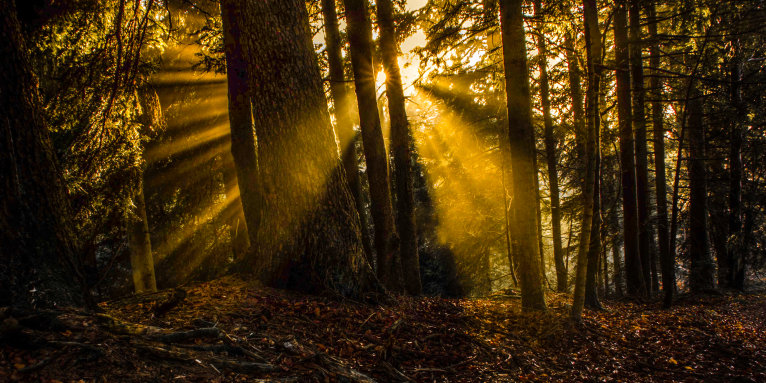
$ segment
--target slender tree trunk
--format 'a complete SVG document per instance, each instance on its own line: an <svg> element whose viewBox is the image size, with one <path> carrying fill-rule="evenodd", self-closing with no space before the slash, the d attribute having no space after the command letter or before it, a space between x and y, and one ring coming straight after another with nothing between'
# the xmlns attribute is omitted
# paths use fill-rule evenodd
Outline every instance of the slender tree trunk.
<svg viewBox="0 0 766 383"><path fill-rule="evenodd" d="M144 166L140 165L132 192L132 207L127 213L127 231L134 288L135 293L148 291L152 292L157 290L150 234L145 204L144 185ZM153 131L164 130L165 124L158 96L154 90L147 86L139 90L138 97L143 112L139 119L142 126L142 135L146 136Z"/></svg>
<svg viewBox="0 0 766 383"><path fill-rule="evenodd" d="M587 116L585 134L585 147L584 154L585 170L582 195L583 203L583 212L581 224L580 242L578 248L578 254L575 287L571 316L576 321L580 321L585 302L587 269L589 261L587 254L591 241L590 239L594 212L594 197L596 177L596 139L599 117L599 104L598 100L600 84L601 35L598 23L598 9L596 0L583 0L585 37L586 45L588 82L587 93Z"/></svg>
<svg viewBox="0 0 766 383"><path fill-rule="evenodd" d="M595 132L595 140L594 144L595 150L591 150L591 155L595 157L594 181L593 192L592 219L589 244L588 249L588 263L586 275L585 302L585 306L591 309L603 309L599 300L597 288L598 284L597 277L598 272L601 247L601 224L602 220L601 215L601 194L600 171L601 166L600 145L600 113L594 116Z"/></svg>
<svg viewBox="0 0 766 383"><path fill-rule="evenodd" d="M395 228L390 186L389 169L378 110L372 55L372 32L367 0L344 0L346 11L347 28L350 44L352 61L364 151L366 159L372 210L372 215L375 231L375 245L377 253L377 276L387 288L394 291L401 291L401 265L399 261L399 240Z"/></svg>
<svg viewBox="0 0 766 383"><path fill-rule="evenodd" d="M244 55L242 43L244 34L240 11L244 6L244 0L223 0L221 4L221 10L225 49L227 72L228 96L228 111L231 134L231 151L236 171L236 177L250 245L257 246L258 242L257 237L261 220L262 199L259 178L258 160L254 128L252 122L248 70ZM250 268L254 265L254 251L248 251L247 255L243 260Z"/></svg>
<svg viewBox="0 0 766 383"><path fill-rule="evenodd" d="M615 52L616 66L617 99L620 141L620 156L622 171L621 182L622 186L624 230L625 262L625 270L627 285L627 294L633 296L645 296L647 291L645 283L639 245L639 222L636 189L635 159L632 120L628 47L626 2L622 0L616 6L614 18Z"/></svg>
<svg viewBox="0 0 766 383"><path fill-rule="evenodd" d="M670 307L675 291L675 260L670 248L667 198L666 169L665 164L664 117L663 104L660 100L663 93L663 85L660 75L659 68L661 64L659 43L657 33L658 22L654 4L648 4L646 8L649 20L648 27L650 44L650 64L651 70L650 87L653 100L651 104L652 114L656 197L658 245L664 296L664 307Z"/></svg>
<svg viewBox="0 0 766 383"><path fill-rule="evenodd" d="M689 252L691 259L691 265L689 277L690 290L694 292L707 292L715 288L715 267L710 250L707 226L707 178L705 166L705 134L702 95L696 88L691 90L690 95L688 119L689 145L690 150L688 163L690 195L689 218Z"/></svg>
<svg viewBox="0 0 766 383"><path fill-rule="evenodd" d="M391 124L391 147L393 155L397 210L397 225L400 241L401 257L404 280L406 291L412 295L419 295L422 290L420 275L414 208L413 181L411 173L411 162L409 125L405 108L405 101L397 57L398 53L397 39L393 16L393 5L391 0L377 0L377 10L383 66L386 73L386 90L388 101Z"/></svg>
<svg viewBox="0 0 766 383"><path fill-rule="evenodd" d="M629 15L630 22L629 37L630 61L632 88L632 125L635 136L636 176L636 191L637 195L639 251L641 260L643 278L646 283L647 293L652 294L652 284L647 282L651 281L652 259L652 250L653 246L649 197L648 159L645 105L645 91L643 71L642 43L640 17L641 9L639 0L630 0Z"/></svg>
<svg viewBox="0 0 766 383"><path fill-rule="evenodd" d="M48 307L72 305L82 305L87 296L83 279L70 218L69 203L60 170L43 115L35 77L32 71L27 49L17 16L15 2L6 0L0 8L0 68L0 125L0 245L0 306Z"/></svg>
<svg viewBox="0 0 766 383"><path fill-rule="evenodd" d="M734 52L730 62L731 92L731 102L735 109L735 117L732 122L730 133L729 160L730 177L729 194L729 240L726 259L727 267L724 268L725 275L722 276L726 286L740 290L744 290L745 272L745 265L743 251L747 250L742 245L742 217L741 198L743 173L742 152L743 136L741 120L747 113L743 105L741 92L742 74L742 64L739 51L739 40L735 38L733 42ZM719 284L723 279L719 277Z"/></svg>
<svg viewBox="0 0 766 383"><path fill-rule="evenodd" d="M244 3L242 14L242 30L249 33L241 35L248 70L252 111L258 142L258 156L263 199L263 221L270 224L260 226L258 234L257 270L265 284L314 293L330 293L359 299L381 291L372 271L363 254L358 215L338 156L317 59L314 50L305 2L298 0L265 0Z"/></svg>
<svg viewBox="0 0 766 383"><path fill-rule="evenodd" d="M557 146L550 109L550 100L549 81L547 67L547 48L544 34L541 30L538 40L538 64L540 72L540 92L544 121L544 135L551 204L551 222L554 264L556 269L557 281L557 290L562 291L566 290L566 271L564 267L561 233L561 220L559 183L557 167ZM535 15L541 15L541 0L536 0L534 4L535 8Z"/></svg>
<svg viewBox="0 0 766 383"><path fill-rule="evenodd" d="M531 115L531 106L522 7L522 0L500 0L500 6L506 91L513 186L513 233L517 234L518 252L514 252L520 267L520 281L522 292L522 309L527 310L542 310L546 308L539 256L536 212L534 207L536 202L534 132Z"/></svg>
<svg viewBox="0 0 766 383"><path fill-rule="evenodd" d="M233 259L236 262L243 260L249 250L250 244L244 213L242 206L241 196L233 196L227 194L227 210L231 211L227 217L229 221L232 252ZM224 153L225 160L224 163L232 167L225 166L222 172L225 190L228 192L238 190L238 181L231 152ZM234 199L228 202L229 197Z"/></svg>
<svg viewBox="0 0 766 383"><path fill-rule="evenodd" d="M336 122L335 129L340 146L341 159L346 173L346 178L360 218L361 231L364 251L368 261L372 262L373 251L370 245L371 241L369 234L367 217L362 196L362 190L359 173L359 163L357 147L358 136L354 130L353 124L354 118L349 89L346 80L342 55L342 47L335 0L322 0L322 10L324 19L326 48L328 59L329 75Z"/></svg>

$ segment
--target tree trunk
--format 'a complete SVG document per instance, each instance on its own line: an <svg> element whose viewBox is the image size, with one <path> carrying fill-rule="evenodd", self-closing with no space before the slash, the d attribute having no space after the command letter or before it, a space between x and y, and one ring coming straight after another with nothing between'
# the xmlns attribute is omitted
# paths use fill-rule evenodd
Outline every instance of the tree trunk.
<svg viewBox="0 0 766 383"><path fill-rule="evenodd" d="M590 239L588 249L588 263L586 275L585 302L586 307L599 310L603 308L599 300L597 288L598 284L597 275L599 268L599 263L601 247L601 194L600 171L601 164L600 147L600 113L594 116L595 134L594 149L591 150L591 154L595 159L594 175L592 215L591 224Z"/></svg>
<svg viewBox="0 0 766 383"><path fill-rule="evenodd" d="M127 230L134 289L136 293L148 291L152 292L157 290L149 227L146 212L144 192L144 164L139 166L132 192L132 208L127 213ZM138 91L139 102L142 110L142 114L139 119L142 126L142 135L147 136L154 131L164 130L165 124L158 95L154 90L146 86Z"/></svg>
<svg viewBox="0 0 766 383"><path fill-rule="evenodd" d="M715 288L715 266L710 251L707 227L707 176L705 166L705 131L703 117L703 104L701 92L693 88L690 92L688 119L689 141L689 158L688 162L690 195L689 218L689 252L691 260L691 265L689 277L689 284L691 292L707 292Z"/></svg>
<svg viewBox="0 0 766 383"><path fill-rule="evenodd" d="M235 262L243 260L248 251L250 244L241 198L238 187L238 180L234 166L233 158L230 151L223 154L225 160L224 163L230 166L224 166L222 173L224 182L224 186L227 193L226 217L230 226L230 234L232 251L232 255ZM227 194L236 191L235 195Z"/></svg>
<svg viewBox="0 0 766 383"><path fill-rule="evenodd" d="M581 87L581 72L575 47L573 32L567 32L565 36L565 47L568 70L568 74L572 103L572 107L574 124L576 151L579 155L583 155L585 149L582 141L587 134L585 124L585 113L583 103L583 97ZM567 291L568 277L568 266L564 266L563 271L557 268L557 291L562 292ZM569 253L569 244L568 247L567 253ZM571 229L569 235L571 236Z"/></svg>
<svg viewBox="0 0 766 383"><path fill-rule="evenodd" d="M649 38L651 42L650 51L650 63L651 71L650 86L653 101L651 102L654 146L655 183L656 195L658 244L665 307L671 306L675 289L675 260L670 248L667 200L666 172L665 163L664 118L663 105L660 100L663 93L659 69L661 61L657 32L658 21L656 15L654 4L647 4L647 11L649 19L648 25Z"/></svg>
<svg viewBox="0 0 766 383"><path fill-rule="evenodd" d="M236 171L236 177L250 245L254 246L258 244L257 236L261 220L261 211L263 203L261 195L256 142L252 122L248 70L244 55L242 43L243 35L242 17L240 12L244 5L244 0L222 0L221 9L225 48L228 86L228 111L231 134L231 151ZM243 260L250 268L255 264L254 251L248 251L247 255Z"/></svg>
<svg viewBox="0 0 766 383"><path fill-rule="evenodd" d="M322 9L325 27L326 50L328 57L329 76L336 120L335 130L339 141L341 158L349 188L352 194L360 219L361 231L364 251L368 261L372 262L373 251L370 245L367 217L362 196L362 189L359 174L359 163L357 147L358 136L354 130L353 122L354 118L349 89L345 77L340 34L335 0L322 0Z"/></svg>
<svg viewBox="0 0 766 383"><path fill-rule="evenodd" d="M397 211L397 225L400 241L402 267L406 291L412 295L419 295L422 290L420 275L414 207L413 182L411 172L411 162L409 125L405 108L405 101L397 57L398 53L397 39L393 16L393 5L391 0L380 0L376 1L383 66L386 73L386 87L391 125L391 147L393 155Z"/></svg>
<svg viewBox="0 0 766 383"><path fill-rule="evenodd" d="M513 191L513 232L517 235L518 251L514 253L520 268L520 281L522 292L522 309L527 310L544 310L546 306L545 302L539 257L537 225L535 206L536 201L534 132L531 115L531 105L521 0L502 0L500 4L503 51L509 131L509 139L511 151L511 164Z"/></svg>
<svg viewBox="0 0 766 383"><path fill-rule="evenodd" d="M733 44L734 50L730 65L731 89L731 102L735 110L735 116L732 120L732 126L730 132L729 161L730 176L729 193L729 240L726 258L727 264L725 268L723 277L719 279L719 285L722 278L727 286L740 290L744 290L745 272L744 252L746 248L742 246L742 205L741 201L743 170L742 156L743 134L741 120L747 113L744 107L741 94L742 72L742 64L739 51L739 39L734 39Z"/></svg>
<svg viewBox="0 0 766 383"><path fill-rule="evenodd" d="M599 117L599 104L598 100L600 83L601 35L598 24L598 10L596 0L583 0L585 37L586 45L588 81L587 94L587 112L584 155L585 168L582 191L583 211L579 244L575 285L571 316L573 320L580 322L585 300L587 272L589 260L587 254L591 241L590 239L594 212L594 197L596 177L596 139Z"/></svg>
<svg viewBox="0 0 766 383"><path fill-rule="evenodd" d="M368 294L381 292L369 265L363 255L358 216L337 152L317 59L313 46L305 3L300 0L265 0L243 4L242 30L249 32L241 35L248 70L252 111L258 144L258 154L263 200L263 221L270 224L258 227L257 270L265 284L314 293L330 293L348 297L363 298Z"/></svg>
<svg viewBox="0 0 766 383"><path fill-rule="evenodd" d="M615 52L616 66L617 100L620 143L620 156L622 172L622 179L621 177L623 205L625 260L625 269L627 294L633 296L645 296L647 291L644 278L639 246L638 209L637 205L634 143L632 125L631 94L628 51L627 16L625 1L621 1L616 7L614 17Z"/></svg>
<svg viewBox="0 0 766 383"><path fill-rule="evenodd" d="M82 304L87 297L83 275L80 267L64 184L40 104L37 86L17 16L15 2L6 0L0 8L0 64L3 69L0 73L0 171L0 251L0 306L50 307Z"/></svg>
<svg viewBox="0 0 766 383"><path fill-rule="evenodd" d="M652 283L648 283L651 279L653 245L649 196L650 190L649 185L647 140L645 106L645 88L644 84L640 11L640 0L630 0L629 16L630 22L629 39L632 89L632 124L635 136L636 176L636 191L637 195L639 251L641 260L643 278L646 284L647 293L652 294Z"/></svg>
<svg viewBox="0 0 766 383"><path fill-rule="evenodd" d="M544 120L544 133L546 157L550 194L553 255L557 278L557 289L563 292L566 288L566 271L564 267L561 233L561 220L559 183L557 167L557 146L550 109L549 81L547 70L547 50L545 37L542 32L538 39L538 52L539 58L538 63L540 70L540 91ZM540 13L540 0L535 2L536 14Z"/></svg>
<svg viewBox="0 0 766 383"><path fill-rule="evenodd" d="M350 42L353 71L360 116L363 146L366 160L372 209L372 215L375 231L375 245L377 253L377 275L381 282L390 290L401 291L401 265L398 260L399 241L395 227L390 187L389 168L378 109L372 56L372 32L367 0L344 0L346 10L347 30Z"/></svg>

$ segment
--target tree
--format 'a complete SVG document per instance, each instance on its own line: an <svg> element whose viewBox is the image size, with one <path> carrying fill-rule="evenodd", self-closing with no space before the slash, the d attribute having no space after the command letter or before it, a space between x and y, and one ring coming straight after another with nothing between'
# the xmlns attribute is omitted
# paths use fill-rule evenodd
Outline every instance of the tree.
<svg viewBox="0 0 766 383"><path fill-rule="evenodd" d="M588 79L587 83L585 141L584 156L585 168L582 187L582 197L583 210L581 222L581 229L576 270L575 288L572 307L571 316L575 321L580 321L586 297L586 277L589 261L588 253L591 242L591 235L594 210L594 202L596 179L596 136L599 123L599 104L600 70L602 49L601 42L601 34L598 23L598 10L596 0L583 0L584 23Z"/></svg>
<svg viewBox="0 0 766 383"><path fill-rule="evenodd" d="M503 52L511 159L513 191L513 200L512 204L515 240L516 244L514 255L519 265L522 294L522 309L527 310L544 310L546 306L544 296L538 245L537 218L535 209L536 199L534 131L531 116L531 104L525 42L525 38L521 0L500 0Z"/></svg>
<svg viewBox="0 0 766 383"><path fill-rule="evenodd" d="M0 9L0 64L3 69L0 75L0 113L4 116L0 121L0 184L1 188L0 209L0 305L47 307L83 304L88 294L82 288L84 283L69 211L69 203L56 156L52 146L39 95L27 48L17 16L15 1L4 1Z"/></svg>
<svg viewBox="0 0 766 383"><path fill-rule="evenodd" d="M140 164L138 169L138 173L135 177L133 188L131 209L127 212L127 230L134 289L136 293L148 291L152 292L157 290L151 242L144 192L144 165ZM165 124L159 100L156 91L148 86L144 86L139 92L138 96L142 111L140 118L144 137L152 131L164 129Z"/></svg>
<svg viewBox="0 0 766 383"><path fill-rule="evenodd" d="M707 176L705 166L705 133L702 95L693 83L694 80L690 80L690 97L688 110L689 150L688 168L689 172L690 204L689 209L689 252L691 260L691 265L689 277L689 287L692 292L707 292L715 289L715 267L710 250L707 226Z"/></svg>
<svg viewBox="0 0 766 383"><path fill-rule="evenodd" d="M399 240L395 228L390 189L389 167L378 113L372 54L372 29L369 17L367 0L344 0L346 12L347 29L350 45L356 95L359 109L363 146L366 160L372 209L371 209L375 232L375 245L377 253L377 276L388 289L395 291L401 290L399 252Z"/></svg>
<svg viewBox="0 0 766 383"><path fill-rule="evenodd" d="M661 100L663 82L660 78L660 50L657 33L658 22L654 4L648 4L646 9L649 20L648 27L650 46L650 58L651 76L649 82L649 87L652 93L652 103L651 101L655 176L658 244L660 258L665 307L669 307L672 303L675 287L675 264L674 253L670 248L669 229L667 205L667 194L665 160L664 117L663 105Z"/></svg>
<svg viewBox="0 0 766 383"><path fill-rule="evenodd" d="M330 293L349 297L364 298L367 294L381 291L363 254L358 216L337 152L317 59L313 46L305 3L300 0L267 0L244 3L242 9L242 29L249 33L240 35L248 75L249 93L257 139L263 221L270 224L258 227L256 269L264 283L272 286L314 293Z"/></svg>
<svg viewBox="0 0 766 383"><path fill-rule="evenodd" d="M538 49L538 64L540 72L540 94L543 113L545 149L549 183L551 210L551 222L553 241L553 253L557 279L557 291L566 291L567 275L564 264L561 236L561 216L559 190L559 180L557 168L557 146L551 112L547 57L548 53L545 34L542 29L537 41ZM542 5L540 0L536 0L534 4L535 10L535 15L542 19Z"/></svg>
<svg viewBox="0 0 766 383"><path fill-rule="evenodd" d="M224 38L226 61L228 92L228 106L231 135L231 151L234 161L236 172L236 177L240 192L240 198L244 213L245 222L250 244L254 245L258 243L257 235L261 220L261 213L262 203L260 194L259 173L255 139L251 114L251 105L247 64L245 60L242 43L243 35L243 29L240 11L245 3L241 0L223 0L221 4L222 23ZM253 251L249 251L245 261L252 264Z"/></svg>
<svg viewBox="0 0 766 383"><path fill-rule="evenodd" d="M652 230L650 218L648 164L647 140L645 106L645 92L643 68L641 24L641 8L639 0L630 0L629 9L629 39L630 77L632 84L632 126L634 134L635 150L636 195L638 214L638 236L639 252L641 261L643 278L647 292L652 294L651 273L651 265L655 263L653 259Z"/></svg>
<svg viewBox="0 0 766 383"><path fill-rule="evenodd" d="M377 13L380 32L380 41L383 67L386 74L386 92L388 100L391 130L391 149L393 153L397 214L396 224L400 239L401 261L405 287L407 292L412 295L417 295L421 293L422 289L420 277L417 238L414 210L413 180L411 172L411 162L409 125L405 108L405 100L397 58L398 54L397 38L393 15L393 4L391 0L377 0Z"/></svg>
<svg viewBox="0 0 766 383"><path fill-rule="evenodd" d="M646 287L642 271L642 264L638 241L638 213L636 183L634 142L632 125L631 95L628 48L627 16L626 1L621 1L616 4L614 16L615 56L616 63L617 103L619 125L620 157L622 170L623 230L624 234L626 287L628 295L639 296L646 294Z"/></svg>
<svg viewBox="0 0 766 383"><path fill-rule="evenodd" d="M335 0L322 0L322 11L324 19L326 50L328 57L328 64L330 84L330 89L333 101L336 124L335 129L340 144L341 158L350 190L353 196L360 219L363 244L366 257L370 261L373 254L370 244L367 219L366 217L359 174L359 164L357 148L358 138L353 126L352 108L350 102L349 88L346 82L342 53L342 45L339 28Z"/></svg>

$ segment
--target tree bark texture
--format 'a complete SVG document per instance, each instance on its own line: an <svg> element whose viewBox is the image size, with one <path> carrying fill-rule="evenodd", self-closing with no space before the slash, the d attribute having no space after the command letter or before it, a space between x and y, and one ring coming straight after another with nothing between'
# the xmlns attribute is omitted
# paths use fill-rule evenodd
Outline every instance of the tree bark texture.
<svg viewBox="0 0 766 383"><path fill-rule="evenodd" d="M266 0L244 3L242 17L242 44L248 72L252 114L258 142L258 156L263 205L263 224L258 229L257 270L268 285L315 293L325 293L358 298L380 291L371 269L363 254L358 216L337 151L316 55L314 51L305 3L300 0Z"/></svg>
<svg viewBox="0 0 766 383"><path fill-rule="evenodd" d="M15 2L6 0L0 7L0 78L0 184L0 278L0 306L48 307L83 304L86 296L74 234L70 220L69 203L60 170L43 115L35 76L32 71L26 45L17 16Z"/></svg>
<svg viewBox="0 0 766 383"><path fill-rule="evenodd" d="M522 9L522 0L500 0L504 68L508 116L513 192L512 206L513 210L514 232L517 236L518 252L513 250L520 269L520 281L522 292L522 309L527 310L544 310L546 306L545 302L538 245L537 218L535 208L536 200L534 131L531 116L531 104Z"/></svg>

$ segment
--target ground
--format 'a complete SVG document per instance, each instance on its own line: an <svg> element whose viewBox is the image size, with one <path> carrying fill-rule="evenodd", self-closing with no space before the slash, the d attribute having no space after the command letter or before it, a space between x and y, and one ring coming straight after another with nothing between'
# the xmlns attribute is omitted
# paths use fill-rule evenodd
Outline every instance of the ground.
<svg viewBox="0 0 766 383"><path fill-rule="evenodd" d="M681 298L675 307L666 311L657 304L607 301L603 312L586 311L582 325L568 321L568 296L549 294L549 310L545 313L521 314L518 296L512 291L482 299L400 298L382 307L313 297L254 286L232 276L219 280L101 304L102 313L96 314L74 310L40 313L15 313L8 309L2 312L4 338L0 344L0 381L85 382L117 381L121 382L354 381L482 382L523 381L651 381L766 382L766 293Z"/></svg>

